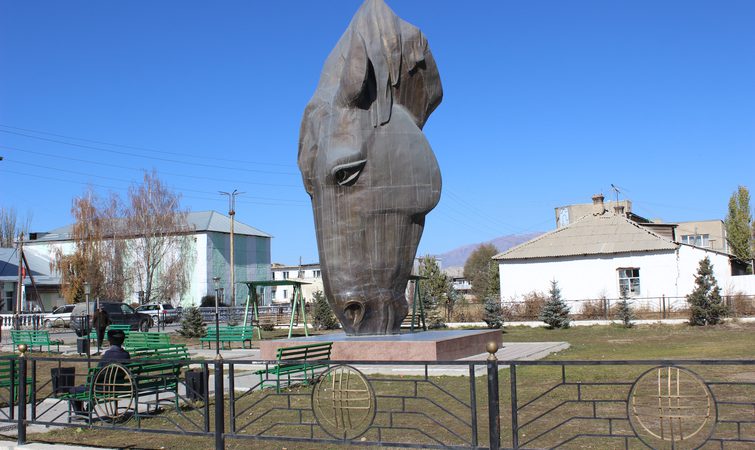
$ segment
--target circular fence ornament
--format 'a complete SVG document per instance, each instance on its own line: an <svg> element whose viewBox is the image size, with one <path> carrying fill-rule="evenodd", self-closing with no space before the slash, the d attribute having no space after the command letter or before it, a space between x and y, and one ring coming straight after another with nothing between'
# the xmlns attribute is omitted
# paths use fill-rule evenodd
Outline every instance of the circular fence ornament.
<svg viewBox="0 0 755 450"><path fill-rule="evenodd" d="M109 364L98 371L93 380L91 387L91 396L93 400L92 411L93 417L110 423L121 423L127 421L133 415L135 399L134 394L135 390L132 376L129 370L120 364Z"/></svg>
<svg viewBox="0 0 755 450"><path fill-rule="evenodd" d="M713 394L701 378L689 369L668 366L656 367L645 372L635 381L630 392L627 404L628 415L631 427L640 440L649 447L655 449L695 449L701 447L710 437L714 431L717 419L717 411Z"/></svg>
<svg viewBox="0 0 755 450"><path fill-rule="evenodd" d="M319 425L332 437L345 440L358 438L367 431L374 421L376 410L376 399L372 386L363 374L353 367L346 365L337 365L324 372L314 386L312 393L312 406L315 417Z"/></svg>

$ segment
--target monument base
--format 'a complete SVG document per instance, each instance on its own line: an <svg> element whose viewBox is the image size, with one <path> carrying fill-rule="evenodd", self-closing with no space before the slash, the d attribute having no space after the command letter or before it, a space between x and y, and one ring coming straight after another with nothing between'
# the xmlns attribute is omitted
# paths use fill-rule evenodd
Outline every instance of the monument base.
<svg viewBox="0 0 755 450"><path fill-rule="evenodd" d="M485 353L487 343L493 341L500 345L502 341L502 330L441 330L399 334L397 335L362 336L347 336L344 332L297 338L260 341L261 358L265 360L275 360L278 348L321 342L333 342L331 360L364 361L450 361Z"/></svg>

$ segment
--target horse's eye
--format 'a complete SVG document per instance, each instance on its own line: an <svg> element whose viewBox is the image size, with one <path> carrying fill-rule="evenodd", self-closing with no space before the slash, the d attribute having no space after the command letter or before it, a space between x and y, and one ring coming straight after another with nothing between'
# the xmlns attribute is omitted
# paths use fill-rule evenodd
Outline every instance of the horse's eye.
<svg viewBox="0 0 755 450"><path fill-rule="evenodd" d="M366 160L361 160L353 162L338 165L332 169L333 178L338 185L343 186L349 186L355 183L362 171L366 163Z"/></svg>

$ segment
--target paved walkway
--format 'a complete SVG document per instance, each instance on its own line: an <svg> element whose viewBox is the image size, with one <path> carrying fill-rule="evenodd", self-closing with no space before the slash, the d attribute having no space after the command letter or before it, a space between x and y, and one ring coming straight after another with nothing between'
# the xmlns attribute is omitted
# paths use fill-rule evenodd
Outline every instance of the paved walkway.
<svg viewBox="0 0 755 450"><path fill-rule="evenodd" d="M57 444L35 443L30 443L23 445L19 445L14 441L0 441L0 450L9 450L13 449L20 450L71 450L75 449L82 450L80 449L103 450L103 447L88 447Z"/></svg>

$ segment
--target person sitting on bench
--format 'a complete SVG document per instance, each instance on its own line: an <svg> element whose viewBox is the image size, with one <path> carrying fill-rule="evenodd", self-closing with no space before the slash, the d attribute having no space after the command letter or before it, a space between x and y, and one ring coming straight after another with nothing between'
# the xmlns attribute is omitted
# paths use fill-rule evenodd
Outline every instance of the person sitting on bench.
<svg viewBox="0 0 755 450"><path fill-rule="evenodd" d="M122 346L125 340L125 335L124 331L115 329L117 330L108 330L107 335L110 346L104 353L98 364L100 368L105 366L112 362L122 361L131 359L128 351L124 350Z"/></svg>
<svg viewBox="0 0 755 450"><path fill-rule="evenodd" d="M104 353L98 364L98 368L104 367L111 363L121 361L130 360L130 354L122 348L125 338L125 333L121 330L108 330L107 335L110 346ZM79 400L72 400L72 407L75 413L80 414L86 414L83 409L83 402ZM70 388L70 393L77 393L86 392L90 387L86 385L81 385Z"/></svg>

